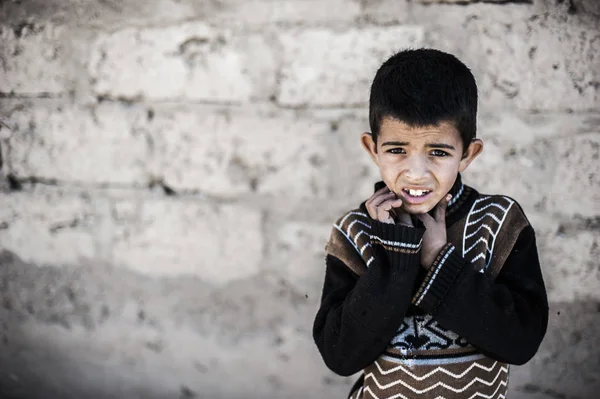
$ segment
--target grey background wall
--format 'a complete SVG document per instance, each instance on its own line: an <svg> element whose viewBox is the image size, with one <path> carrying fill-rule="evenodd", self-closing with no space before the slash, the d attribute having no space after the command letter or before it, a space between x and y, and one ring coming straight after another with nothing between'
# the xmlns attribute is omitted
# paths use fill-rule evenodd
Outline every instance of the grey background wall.
<svg viewBox="0 0 600 399"><path fill-rule="evenodd" d="M522 204L536 230L551 306L550 329L537 357L525 366L512 368L510 398L539 399L596 398L600 389L600 162L600 3L595 0L476 1L330 0L135 0L86 2L82 0L6 0L0 3L0 136L1 153L0 238L0 396L24 398L343 398L353 379L337 377L325 368L311 339L311 326L318 305L324 269L323 248L334 219L369 196L378 174L358 145L359 134L367 129L368 86L379 63L401 47L431 46L455 53L474 70L480 89L479 134L486 148L464 179L482 192L510 194Z"/></svg>

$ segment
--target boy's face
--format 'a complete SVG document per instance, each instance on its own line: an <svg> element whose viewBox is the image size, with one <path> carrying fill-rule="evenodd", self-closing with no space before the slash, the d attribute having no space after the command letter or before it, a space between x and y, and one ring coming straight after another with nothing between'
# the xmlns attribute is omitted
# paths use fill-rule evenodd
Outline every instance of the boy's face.
<svg viewBox="0 0 600 399"><path fill-rule="evenodd" d="M381 126L376 146L370 133L364 133L361 137L362 144L379 168L384 183L403 200L402 209L411 214L419 214L429 212L451 189L459 172L463 172L471 162L483 150L483 143L478 139L474 139L465 152L459 132L451 123L443 122L437 126L419 127L412 127L392 118L385 118Z"/></svg>

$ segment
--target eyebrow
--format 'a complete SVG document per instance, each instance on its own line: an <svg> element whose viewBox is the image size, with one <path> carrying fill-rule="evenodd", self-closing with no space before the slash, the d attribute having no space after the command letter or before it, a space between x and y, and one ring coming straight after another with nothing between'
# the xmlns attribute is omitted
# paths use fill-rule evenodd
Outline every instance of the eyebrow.
<svg viewBox="0 0 600 399"><path fill-rule="evenodd" d="M440 148L452 150L456 150L454 146L448 144L442 143L430 143L425 145L426 147L431 148ZM382 146L407 146L410 144L407 142L393 141L390 141L382 143Z"/></svg>
<svg viewBox="0 0 600 399"><path fill-rule="evenodd" d="M456 150L454 146L448 144L442 143L429 143L431 144L426 144L426 147L433 148L440 148L452 150Z"/></svg>
<svg viewBox="0 0 600 399"><path fill-rule="evenodd" d="M382 143L382 146L406 146L410 143L406 142L393 141L390 141Z"/></svg>

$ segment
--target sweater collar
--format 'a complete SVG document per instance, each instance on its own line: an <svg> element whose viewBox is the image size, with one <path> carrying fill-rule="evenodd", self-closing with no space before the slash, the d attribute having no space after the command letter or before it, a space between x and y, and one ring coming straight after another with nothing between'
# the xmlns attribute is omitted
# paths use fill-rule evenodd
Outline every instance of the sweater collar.
<svg viewBox="0 0 600 399"><path fill-rule="evenodd" d="M463 202L464 197L462 197L466 194L464 185L462 182L461 174L459 173L456 178L455 182L449 192L452 196L452 197L448 204L447 213L452 212Z"/></svg>

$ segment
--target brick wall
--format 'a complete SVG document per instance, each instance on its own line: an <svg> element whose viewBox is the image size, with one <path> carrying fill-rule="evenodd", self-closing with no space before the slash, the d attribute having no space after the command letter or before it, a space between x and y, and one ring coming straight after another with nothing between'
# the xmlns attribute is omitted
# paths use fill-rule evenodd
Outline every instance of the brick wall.
<svg viewBox="0 0 600 399"><path fill-rule="evenodd" d="M327 372L312 342L311 329L323 279L323 247L335 218L370 195L377 171L357 143L360 133L368 129L366 104L370 82L379 63L401 47L433 46L455 54L472 68L480 88L479 135L487 145L464 179L482 192L510 194L521 203L535 228L551 305L550 329L538 356L527 365L511 369L512 398L591 398L600 386L599 318L600 306L600 162L600 8L595 0L472 1L334 0L111 1L8 0L0 4L0 148L1 152L0 229L1 344L0 390L19 397L65 397L250 398L258 398L343 397L352 381Z"/></svg>

